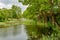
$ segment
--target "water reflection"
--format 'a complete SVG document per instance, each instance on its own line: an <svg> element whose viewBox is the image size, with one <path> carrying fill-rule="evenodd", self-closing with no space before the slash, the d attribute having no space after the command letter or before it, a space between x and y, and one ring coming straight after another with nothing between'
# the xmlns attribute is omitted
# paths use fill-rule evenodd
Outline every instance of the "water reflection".
<svg viewBox="0 0 60 40"><path fill-rule="evenodd" d="M6 28L0 28L0 40L27 40L28 37L27 36L25 28L24 30L25 26L24 25L21 25L17 26L13 26Z"/></svg>

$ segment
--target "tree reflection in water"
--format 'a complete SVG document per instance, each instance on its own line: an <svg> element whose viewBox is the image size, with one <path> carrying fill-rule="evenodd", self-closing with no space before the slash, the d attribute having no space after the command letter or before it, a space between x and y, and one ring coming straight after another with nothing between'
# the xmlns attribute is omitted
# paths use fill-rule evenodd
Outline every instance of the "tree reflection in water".
<svg viewBox="0 0 60 40"><path fill-rule="evenodd" d="M25 26L23 25L15 25L17 26L13 26L5 28L0 28L0 40L27 40L28 37L27 36L26 29L25 31Z"/></svg>

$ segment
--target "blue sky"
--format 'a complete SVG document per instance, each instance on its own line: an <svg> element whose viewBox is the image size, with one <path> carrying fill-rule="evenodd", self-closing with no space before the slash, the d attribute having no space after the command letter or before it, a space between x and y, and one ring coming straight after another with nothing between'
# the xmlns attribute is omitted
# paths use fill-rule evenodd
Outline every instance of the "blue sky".
<svg viewBox="0 0 60 40"><path fill-rule="evenodd" d="M27 5L21 5L23 4L17 1L19 0L0 0L0 8L5 8L9 9L13 6L11 5L16 5L20 7L22 9L22 13L27 7Z"/></svg>

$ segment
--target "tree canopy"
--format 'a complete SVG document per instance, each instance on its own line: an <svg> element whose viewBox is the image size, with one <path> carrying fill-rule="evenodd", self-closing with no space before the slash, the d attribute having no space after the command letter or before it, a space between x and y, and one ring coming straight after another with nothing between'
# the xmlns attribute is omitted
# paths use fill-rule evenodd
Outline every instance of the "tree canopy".
<svg viewBox="0 0 60 40"><path fill-rule="evenodd" d="M21 8L17 6L13 5L11 9L5 9L7 8L0 9L0 21L4 21L9 19L10 17L10 19L15 18L20 18L21 10Z"/></svg>
<svg viewBox="0 0 60 40"><path fill-rule="evenodd" d="M54 15L57 15L57 16L60 15L58 12L59 7L58 7L58 0L18 0L19 2L22 2L23 5L28 5L27 9L24 12L23 14L24 15L24 17L29 18L29 19L41 20L41 18L44 18L44 21L47 21L48 20L48 21L51 21L53 25L55 21L56 22L56 17ZM58 14L58 15L57 14ZM60 18L60 17L59 17ZM48 19L49 19L49 20Z"/></svg>

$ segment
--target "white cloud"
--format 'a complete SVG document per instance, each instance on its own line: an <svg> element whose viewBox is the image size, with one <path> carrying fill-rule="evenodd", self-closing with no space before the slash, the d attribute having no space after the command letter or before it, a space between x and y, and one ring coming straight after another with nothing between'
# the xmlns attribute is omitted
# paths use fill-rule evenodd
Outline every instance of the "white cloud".
<svg viewBox="0 0 60 40"><path fill-rule="evenodd" d="M6 6L2 3L0 3L0 8L2 8Z"/></svg>
<svg viewBox="0 0 60 40"><path fill-rule="evenodd" d="M5 8L9 9L13 6L11 4L7 5L3 3L0 3L0 8Z"/></svg>
<svg viewBox="0 0 60 40"><path fill-rule="evenodd" d="M22 5L22 3L19 3L18 0L0 0L0 8L5 8L9 9L13 6L11 5L16 5L20 7L22 9L22 13L25 9L26 11L27 6L26 5Z"/></svg>

